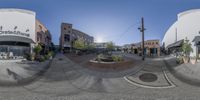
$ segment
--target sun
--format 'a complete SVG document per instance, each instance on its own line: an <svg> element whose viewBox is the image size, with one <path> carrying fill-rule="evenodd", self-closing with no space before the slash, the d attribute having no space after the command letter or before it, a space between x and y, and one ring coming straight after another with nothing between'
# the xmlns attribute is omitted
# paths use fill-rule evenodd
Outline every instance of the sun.
<svg viewBox="0 0 200 100"><path fill-rule="evenodd" d="M96 40L97 43L99 43L103 42L103 39L101 37L97 37Z"/></svg>

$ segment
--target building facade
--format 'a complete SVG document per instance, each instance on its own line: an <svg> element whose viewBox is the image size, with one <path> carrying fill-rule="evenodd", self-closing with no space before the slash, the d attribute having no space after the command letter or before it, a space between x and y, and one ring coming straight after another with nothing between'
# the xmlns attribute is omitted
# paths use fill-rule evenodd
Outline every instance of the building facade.
<svg viewBox="0 0 200 100"><path fill-rule="evenodd" d="M33 49L38 42L36 36L37 38L37 34L36 33L38 29L37 27L36 14L35 12L27 10L21 9L12 9L6 8L8 9L0 9L0 59L15 59L22 58L26 55L24 54L29 54L33 52Z"/></svg>
<svg viewBox="0 0 200 100"><path fill-rule="evenodd" d="M144 52L146 56L160 56L160 51L161 53L160 46L160 41L158 40L148 40L144 42L144 48L145 46L144 51ZM125 52L131 53L139 55L142 55L142 42L138 42L140 43L135 43L127 45L124 46L123 49Z"/></svg>
<svg viewBox="0 0 200 100"><path fill-rule="evenodd" d="M193 10L184 11L184 12L178 14L177 22L176 20L173 25L169 28L165 34L165 35L162 42L165 49L170 52L171 51L172 51L180 49L181 46L184 41L185 40L187 39L192 44L193 52L190 53L190 56L195 56L199 57L200 55L200 18L200 9L195 9Z"/></svg>
<svg viewBox="0 0 200 100"><path fill-rule="evenodd" d="M79 39L83 40L86 45L90 45L94 43L94 38L85 33L75 29L73 29L73 25L71 24L66 23L62 23L61 26L61 32L60 41L60 45L61 51L65 52L69 52L72 48L73 49L74 40L75 41Z"/></svg>
<svg viewBox="0 0 200 100"><path fill-rule="evenodd" d="M52 37L48 29L38 20L36 20L36 32L35 30L36 34L36 44L40 44L41 45L43 49L42 49L41 53L43 53L43 54L48 52L48 51L52 50Z"/></svg>
<svg viewBox="0 0 200 100"><path fill-rule="evenodd" d="M108 42L104 42L102 43L94 43L95 48L98 49L106 49L107 47Z"/></svg>

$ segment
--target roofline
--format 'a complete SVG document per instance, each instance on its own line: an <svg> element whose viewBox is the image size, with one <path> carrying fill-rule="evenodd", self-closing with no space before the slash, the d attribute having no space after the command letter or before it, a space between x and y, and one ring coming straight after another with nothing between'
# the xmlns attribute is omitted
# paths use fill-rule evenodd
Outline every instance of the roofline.
<svg viewBox="0 0 200 100"><path fill-rule="evenodd" d="M192 10L187 10L178 14L177 17L178 15L178 19L184 16L185 15L196 12L200 12L200 9L190 9Z"/></svg>
<svg viewBox="0 0 200 100"><path fill-rule="evenodd" d="M24 9L14 8L0 8L0 12L17 12L29 14L36 16L36 13L33 11Z"/></svg>
<svg viewBox="0 0 200 100"><path fill-rule="evenodd" d="M77 31L83 34L93 38L94 37L87 34L86 33L79 30L75 29L72 28L72 31Z"/></svg>

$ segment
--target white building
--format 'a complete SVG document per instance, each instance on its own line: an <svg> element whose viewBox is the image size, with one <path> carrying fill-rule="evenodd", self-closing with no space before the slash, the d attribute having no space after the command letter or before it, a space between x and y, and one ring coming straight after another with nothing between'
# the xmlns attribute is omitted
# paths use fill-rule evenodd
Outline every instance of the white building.
<svg viewBox="0 0 200 100"><path fill-rule="evenodd" d="M29 54L33 52L33 49L35 45L39 44L41 45L43 49L42 51L44 51L49 50L49 49L51 45L51 35L50 33L47 29L41 22L36 19L36 13L32 11L21 9L5 8L7 9L0 9L0 59L13 59L22 58L27 54Z"/></svg>
<svg viewBox="0 0 200 100"><path fill-rule="evenodd" d="M193 52L192 51L191 56L199 56L200 52L200 19L200 9L196 9L192 10L189 10L178 14L178 16L177 20L168 30L165 34L165 35L162 42L167 51L168 50L171 48L178 47L182 44L183 40L188 39L191 44L192 44Z"/></svg>

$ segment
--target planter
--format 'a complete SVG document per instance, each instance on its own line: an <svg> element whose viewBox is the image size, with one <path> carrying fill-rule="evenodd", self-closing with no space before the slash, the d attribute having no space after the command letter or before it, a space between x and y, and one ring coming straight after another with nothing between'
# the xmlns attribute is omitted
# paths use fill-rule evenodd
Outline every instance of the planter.
<svg viewBox="0 0 200 100"><path fill-rule="evenodd" d="M198 57L197 62L198 63L200 63L200 59Z"/></svg>
<svg viewBox="0 0 200 100"><path fill-rule="evenodd" d="M189 57L183 57L183 60L185 64L189 62Z"/></svg>
<svg viewBox="0 0 200 100"><path fill-rule="evenodd" d="M183 64L184 62L182 57L178 58L176 60L177 65L178 64Z"/></svg>
<svg viewBox="0 0 200 100"><path fill-rule="evenodd" d="M197 60L195 59L191 59L190 62L192 64L196 64Z"/></svg>

